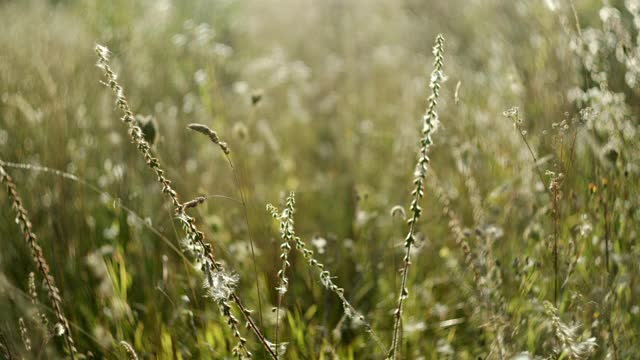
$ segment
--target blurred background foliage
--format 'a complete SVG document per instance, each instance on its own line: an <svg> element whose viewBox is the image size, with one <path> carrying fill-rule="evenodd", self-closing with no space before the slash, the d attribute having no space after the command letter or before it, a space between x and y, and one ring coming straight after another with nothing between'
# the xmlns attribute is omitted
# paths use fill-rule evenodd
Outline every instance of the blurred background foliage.
<svg viewBox="0 0 640 360"><path fill-rule="evenodd" d="M640 322L637 232L640 227L638 130L640 55L637 39L640 25L640 4L636 1L578 1L532 0L444 0L296 1L288 0L0 1L0 160L49 167L77 175L83 182L7 166L18 186L59 286L79 349L97 358L124 358L120 340L128 341L143 359L229 358L234 343L216 307L205 300L199 280L176 246L183 234L152 176L127 136L110 92L101 83L93 45L106 44L113 53L112 62L136 115L152 116L157 137L153 148L183 199L216 194L239 199L238 187L222 154L203 138L185 130L190 122L206 123L229 143L247 201L248 222L240 202L212 196L195 212L219 258L241 278L238 291L272 340L280 239L276 225L264 209L267 203L281 204L287 191L297 191L296 230L334 274L348 297L388 344L391 336L406 226L394 206L407 208L433 56L431 50L436 33L445 34L445 75L439 106L441 129L436 135L419 233L420 243L412 257L409 294L404 322L402 354L405 359L579 358L558 336L558 320L567 326L579 346L595 340L594 358L628 359L637 356ZM339 300L324 290L300 257L294 254L280 338L289 342L286 359L381 359L360 323L345 318ZM49 312L39 281L41 304L31 305L26 294L28 274L34 269L6 196L0 198L0 327L14 351L27 358L64 356L63 344L32 320L33 307ZM556 321L544 301L554 302L553 237L556 223L561 287ZM26 351L17 325L22 316L26 321L33 350ZM458 244L452 214L471 251L467 252ZM257 359L264 357L256 341L247 333ZM554 214L552 184L558 184L559 201ZM543 178L539 178L528 145L536 155Z"/></svg>

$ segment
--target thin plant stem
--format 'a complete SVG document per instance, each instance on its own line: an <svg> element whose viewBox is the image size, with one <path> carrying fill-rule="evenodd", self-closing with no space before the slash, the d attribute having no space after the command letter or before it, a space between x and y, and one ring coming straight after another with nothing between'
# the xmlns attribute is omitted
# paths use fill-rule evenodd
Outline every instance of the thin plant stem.
<svg viewBox="0 0 640 360"><path fill-rule="evenodd" d="M512 120L517 131L531 155L536 172L545 190L551 195L551 191L546 184L543 173L539 166L539 162L537 157L530 144L527 138L527 131L523 129L522 124L523 120L520 116L520 112L518 107L513 107L503 112L503 116L504 116Z"/></svg>
<svg viewBox="0 0 640 360"><path fill-rule="evenodd" d="M158 159L152 155L150 146L146 141L140 128L136 124L133 112L130 108L122 87L117 83L117 76L110 67L109 62L110 51L105 47L97 44L95 49L98 56L98 65L104 72L106 80L104 84L112 90L116 97L116 104L123 114L121 119L128 129L129 136L143 157L147 165L155 174L162 187L162 192L169 197L175 210L176 216L182 223L184 229L187 234L186 245L192 248L197 258L197 262L202 264L200 268L205 275L205 285L210 291L212 296L219 307L226 321L234 336L239 340L233 352L241 356L252 357L246 346L246 339L241 336L238 327L238 321L232 314L227 301L229 299L234 302L247 322L247 326L256 336L267 352L275 359L276 355L252 318L251 313L243 304L234 289L234 283L221 264L215 259L211 245L205 242L204 233L197 228L194 218L186 214L184 205L179 201L178 193L173 189L171 181L166 177ZM223 151L226 144L222 143Z"/></svg>
<svg viewBox="0 0 640 360"><path fill-rule="evenodd" d="M249 240L254 273L256 274L256 280L255 278L257 297L258 295L258 309L260 324L260 326L264 328L262 306L262 298L259 283L257 263L254 247L254 243L248 211L247 202L247 198L243 189L241 181L235 166L234 165L230 154L225 154L225 156L231 169L234 179L235 185L240 196L240 200L242 207L246 225L247 227L247 232Z"/></svg>
<svg viewBox="0 0 640 360"><path fill-rule="evenodd" d="M556 180L552 180L552 193L553 201L552 199L553 231L553 250L554 272L554 304L557 308L558 305L559 287L559 264L558 247L559 225L559 184L557 184Z"/></svg>
<svg viewBox="0 0 640 360"><path fill-rule="evenodd" d="M192 130L206 135L212 143L219 146L225 157L231 170L233 176L234 184L240 196L240 201L244 219L246 224L252 258L254 274L256 274L255 285L256 283L256 291L258 299L258 307L260 327L264 328L262 310L262 298L259 283L257 264L255 253L254 244L249 217L247 203L247 199L241 183L239 175L233 162L231 156L231 152L226 142L222 141L218 136L217 133L205 125L196 123L188 125L188 128Z"/></svg>
<svg viewBox="0 0 640 360"><path fill-rule="evenodd" d="M528 141L524 131L521 127L520 125L516 125L519 133L529 152L533 160L537 174L544 188L547 189L546 183L545 182L544 177L540 168L538 165L538 159Z"/></svg>

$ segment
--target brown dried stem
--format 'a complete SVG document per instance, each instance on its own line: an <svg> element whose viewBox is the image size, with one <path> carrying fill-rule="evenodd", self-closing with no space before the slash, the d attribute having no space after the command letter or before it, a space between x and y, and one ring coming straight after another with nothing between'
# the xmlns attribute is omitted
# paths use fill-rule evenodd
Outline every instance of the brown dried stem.
<svg viewBox="0 0 640 360"><path fill-rule="evenodd" d="M76 350L74 341L72 337L68 321L63 311L62 303L63 301L58 288L55 283L55 278L51 275L49 266L44 256L42 249L38 243L38 239L32 229L32 225L27 210L24 208L22 200L18 194L16 185L13 180L7 173L2 165L0 165L0 180L6 187L8 195L12 203L12 206L16 213L16 221L19 225L25 240L30 250L32 258L38 271L43 278L47 289L47 295L50 301L56 317L57 321L62 328L62 334L72 360L75 359Z"/></svg>

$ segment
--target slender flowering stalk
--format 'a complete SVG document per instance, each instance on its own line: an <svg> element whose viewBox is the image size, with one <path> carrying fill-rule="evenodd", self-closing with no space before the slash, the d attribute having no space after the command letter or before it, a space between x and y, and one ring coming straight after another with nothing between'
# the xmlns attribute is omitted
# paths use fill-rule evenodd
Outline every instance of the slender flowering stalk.
<svg viewBox="0 0 640 360"><path fill-rule="evenodd" d="M245 357L252 357L246 346L246 339L241 336L237 325L238 321L231 313L228 301L231 300L235 303L247 322L247 326L256 336L270 356L275 359L276 355L252 318L251 313L242 303L240 298L235 294L235 289L232 285L219 280L229 278L219 276L226 273L222 265L215 259L211 245L205 242L204 233L198 230L194 218L185 213L186 207L179 200L177 192L172 188L171 181L165 177L158 159L152 156L151 147L144 138L142 131L138 125L126 98L122 87L117 83L117 76L109 65L109 50L104 46L96 45L95 49L98 56L98 67L104 71L106 79L103 83L113 91L116 97L116 104L123 114L121 119L127 126L130 138L144 158L147 165L155 174L162 188L162 192L170 198L178 219L182 224L187 236L185 242L186 247L195 254L196 260L205 276L205 285L211 294L225 294L227 297L217 296L212 296L226 319L229 327L234 335L238 340L238 345L233 349L236 354ZM224 291L211 291L218 288L226 289Z"/></svg>
<svg viewBox="0 0 640 360"><path fill-rule="evenodd" d="M27 210L24 208L22 200L18 194L16 186L12 179L7 173L2 165L0 165L0 181L5 185L13 207L16 213L16 222L19 224L25 240L30 249L32 258L38 271L44 280L47 290L47 294L55 314L57 321L56 326L61 330L61 334L67 346L71 359L75 359L76 350L74 341L71 334L68 321L63 311L62 302L62 298L59 290L55 283L55 279L50 273L49 266L44 256L42 249L38 243L38 239L32 229L32 225Z"/></svg>
<svg viewBox="0 0 640 360"><path fill-rule="evenodd" d="M371 326L366 320L364 316L358 312L355 308L346 298L344 294L344 289L336 285L333 280L335 278L330 271L326 270L324 265L314 258L314 252L308 249L304 241L299 237L295 235L295 231L292 227L290 231L297 251L301 253L309 266L317 270L321 284L328 290L334 293L341 301L345 315L350 318L356 319L362 323L367 332L373 339L377 346L384 350L384 345ZM295 213L295 193L291 192L287 200L287 207L289 204Z"/></svg>
<svg viewBox="0 0 640 360"><path fill-rule="evenodd" d="M281 252L280 258L282 262L281 268L278 272L279 284L276 288L278 295L276 313L275 348L278 349L280 311L283 298L288 289L289 282L285 272L290 265L288 258L291 248L291 243L295 242L294 220L293 215L295 211L295 196L293 191L287 199L285 209L281 212L274 206L270 204L267 205L267 211L269 211L274 219L278 220L280 225L280 231L282 242L280 246Z"/></svg>
<svg viewBox="0 0 640 360"><path fill-rule="evenodd" d="M405 239L405 252L400 293L397 307L394 313L395 320L392 345L388 355L388 359L396 359L398 354L399 340L401 329L401 324L404 301L408 297L407 281L410 259L411 250L416 241L415 237L416 225L421 215L422 210L419 203L424 194L424 183L429 162L428 151L433 143L432 139L432 135L436 130L439 123L436 108L439 95L440 83L443 78L443 63L444 39L442 35L438 33L433 51L435 57L434 64L434 69L431 75L430 86L432 93L428 100L427 108L423 120L422 138L420 142L420 148L418 161L416 166L414 182L415 187L412 193L413 199L411 203L410 208L412 215L408 221L409 231Z"/></svg>

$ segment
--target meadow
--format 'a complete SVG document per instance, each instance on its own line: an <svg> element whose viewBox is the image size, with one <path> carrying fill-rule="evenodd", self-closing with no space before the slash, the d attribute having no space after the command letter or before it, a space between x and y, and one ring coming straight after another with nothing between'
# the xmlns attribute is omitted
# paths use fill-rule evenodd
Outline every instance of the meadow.
<svg viewBox="0 0 640 360"><path fill-rule="evenodd" d="M155 0L0 0L0 358L7 359L567 359L640 359L640 90L640 0Z"/></svg>

